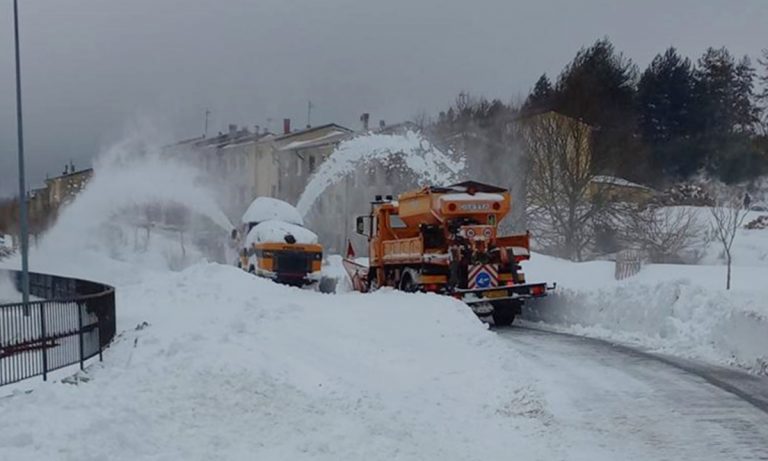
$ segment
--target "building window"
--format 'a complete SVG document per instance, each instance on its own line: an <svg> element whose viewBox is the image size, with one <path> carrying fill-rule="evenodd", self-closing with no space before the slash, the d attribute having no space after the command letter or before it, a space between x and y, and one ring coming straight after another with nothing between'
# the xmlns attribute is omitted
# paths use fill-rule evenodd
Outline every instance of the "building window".
<svg viewBox="0 0 768 461"><path fill-rule="evenodd" d="M302 174L302 160L297 153L296 159L297 169L296 168L297 174L297 176L301 176Z"/></svg>
<svg viewBox="0 0 768 461"><path fill-rule="evenodd" d="M315 167L316 159L314 155L310 155L309 158L309 173L315 172L314 171Z"/></svg>

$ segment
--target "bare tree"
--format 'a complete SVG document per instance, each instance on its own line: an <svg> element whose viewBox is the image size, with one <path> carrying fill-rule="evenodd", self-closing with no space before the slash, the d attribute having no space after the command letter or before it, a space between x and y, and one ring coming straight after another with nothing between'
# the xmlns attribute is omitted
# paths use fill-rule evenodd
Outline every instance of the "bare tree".
<svg viewBox="0 0 768 461"><path fill-rule="evenodd" d="M571 260L582 260L586 249L594 242L594 226L608 206L603 186L595 181L591 152L592 144L590 127L580 121L552 112L523 119L521 123L520 141L527 154L529 171L527 184L528 200L528 221L537 241L546 250Z"/></svg>
<svg viewBox="0 0 768 461"><path fill-rule="evenodd" d="M686 253L694 253L696 249L703 247L707 240L705 230L700 223L698 211L694 208L688 207L658 207L653 206L643 208L633 207L623 214L623 224L621 228L622 240L629 246L643 251L654 263L677 263L682 261ZM697 253L696 258L701 256Z"/></svg>
<svg viewBox="0 0 768 461"><path fill-rule="evenodd" d="M745 200L737 198L733 198L715 204L710 210L713 219L711 223L711 231L714 238L722 245L727 265L726 289L729 290L731 286L732 260L732 254L731 250L738 230L742 225L748 213L748 205Z"/></svg>

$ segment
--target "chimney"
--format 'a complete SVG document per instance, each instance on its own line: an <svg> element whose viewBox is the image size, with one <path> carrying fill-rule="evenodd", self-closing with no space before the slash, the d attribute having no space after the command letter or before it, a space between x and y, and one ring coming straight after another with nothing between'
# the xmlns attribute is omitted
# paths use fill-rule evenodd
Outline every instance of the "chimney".
<svg viewBox="0 0 768 461"><path fill-rule="evenodd" d="M379 120L379 129L384 129L386 127L386 123L385 120Z"/></svg>
<svg viewBox="0 0 768 461"><path fill-rule="evenodd" d="M238 128L236 124L229 124L228 127L228 132L229 136L233 136L237 134L237 128Z"/></svg>
<svg viewBox="0 0 768 461"><path fill-rule="evenodd" d="M291 122L290 118L284 118L283 121L283 133L285 134L289 134L291 131Z"/></svg>
<svg viewBox="0 0 768 461"><path fill-rule="evenodd" d="M360 118L360 119L363 124L363 130L368 132L369 128L369 121L370 117L369 113L363 113Z"/></svg>

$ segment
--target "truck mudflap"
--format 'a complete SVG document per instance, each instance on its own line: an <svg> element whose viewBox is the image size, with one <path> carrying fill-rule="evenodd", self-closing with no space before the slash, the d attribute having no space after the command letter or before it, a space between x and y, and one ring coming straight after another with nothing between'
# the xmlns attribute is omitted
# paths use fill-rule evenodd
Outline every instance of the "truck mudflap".
<svg viewBox="0 0 768 461"><path fill-rule="evenodd" d="M540 283L534 283L483 288L477 289L458 289L451 293L454 297L461 300L470 306L474 304L489 303L510 300L524 300L534 298L538 298L546 296L548 291L554 290L556 285L549 286L544 282Z"/></svg>

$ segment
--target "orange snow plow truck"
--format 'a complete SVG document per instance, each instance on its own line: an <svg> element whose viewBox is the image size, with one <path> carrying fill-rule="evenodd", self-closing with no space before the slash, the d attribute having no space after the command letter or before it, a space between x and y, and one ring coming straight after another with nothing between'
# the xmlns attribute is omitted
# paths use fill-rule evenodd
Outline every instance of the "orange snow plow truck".
<svg viewBox="0 0 768 461"><path fill-rule="evenodd" d="M527 299L545 296L550 288L544 283L527 283L519 263L530 258L528 233L504 236L498 235L498 224L511 210L511 199L509 190L476 182L469 181L445 187L425 187L419 190L403 193L394 201L391 196L383 198L377 195L369 215L357 217L356 232L369 238L369 266L364 266L350 259L344 259L344 265L356 290L367 292L386 286L409 292L421 291L441 293L460 299L470 306L481 318L492 319L495 325L510 325L521 311L523 302Z"/></svg>

